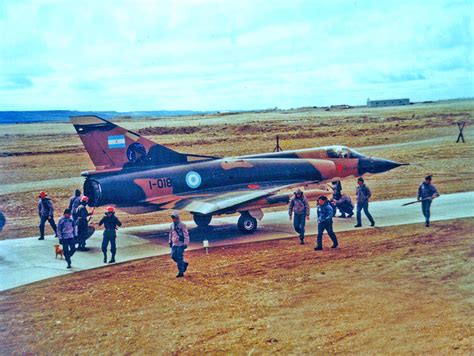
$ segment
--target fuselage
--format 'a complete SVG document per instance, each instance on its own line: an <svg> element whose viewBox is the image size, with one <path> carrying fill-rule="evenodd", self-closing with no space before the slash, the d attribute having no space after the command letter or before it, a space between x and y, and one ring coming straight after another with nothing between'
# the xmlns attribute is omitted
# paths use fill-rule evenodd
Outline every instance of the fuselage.
<svg viewBox="0 0 474 356"><path fill-rule="evenodd" d="M343 146L330 146L317 148L242 156L233 158L211 159L168 166L128 168L111 172L85 172L84 194L89 196L91 205L98 206L111 204L133 211L129 208L142 207L134 212L143 212L164 209L175 196L198 196L221 189L233 190L264 189L268 185L294 186L298 184L317 183L353 176L358 176L368 172L375 173L393 168L399 165L391 161L369 158Z"/></svg>

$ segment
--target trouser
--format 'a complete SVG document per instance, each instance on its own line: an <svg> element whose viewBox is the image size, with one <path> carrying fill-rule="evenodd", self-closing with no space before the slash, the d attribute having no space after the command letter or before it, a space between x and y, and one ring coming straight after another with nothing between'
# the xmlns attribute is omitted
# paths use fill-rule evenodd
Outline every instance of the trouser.
<svg viewBox="0 0 474 356"><path fill-rule="evenodd" d="M337 207L343 216L345 214L349 215L353 215L353 207L351 204L347 203L343 203L338 205L337 206Z"/></svg>
<svg viewBox="0 0 474 356"><path fill-rule="evenodd" d="M43 216L41 216L40 219L39 230L41 239L42 238L44 238L45 228L45 224L47 220L54 231L56 236L57 234L57 227L53 217Z"/></svg>
<svg viewBox="0 0 474 356"><path fill-rule="evenodd" d="M300 239L304 239L305 231L305 227L306 215L305 213L301 214L294 213L293 223L295 231L299 234L300 238Z"/></svg>
<svg viewBox="0 0 474 356"><path fill-rule="evenodd" d="M172 246L171 254L171 258L176 262L179 274L180 273L184 273L184 266L186 262L184 260L184 246Z"/></svg>
<svg viewBox="0 0 474 356"><path fill-rule="evenodd" d="M368 209L368 205L369 205L368 201L366 202L357 203L357 223L358 225L362 225L361 222L361 211L363 210L368 219L371 223L372 224L374 224L374 220Z"/></svg>
<svg viewBox="0 0 474 356"><path fill-rule="evenodd" d="M88 224L87 220L83 219L78 219L77 222L77 237L79 245L78 249L81 249L85 248L86 244L87 237L88 231Z"/></svg>
<svg viewBox="0 0 474 356"><path fill-rule="evenodd" d="M429 223L430 217L430 208L432 201L433 200L423 200L422 202L421 200L422 211L425 218L426 223Z"/></svg>
<svg viewBox="0 0 474 356"><path fill-rule="evenodd" d="M75 245L75 241L72 237L68 239L61 239L60 242L63 248L63 251L65 259L69 266L71 263L71 258L74 254L76 250Z"/></svg>
<svg viewBox="0 0 474 356"><path fill-rule="evenodd" d="M116 249L116 236L108 235L105 231L104 233L102 243L102 251L106 260L107 256L107 250L109 242L111 246L112 260L115 259Z"/></svg>
<svg viewBox="0 0 474 356"><path fill-rule="evenodd" d="M333 230L333 228L332 224L333 224L332 220L330 221L326 221L319 223L318 224L317 246L317 248L322 248L322 239L324 231L326 230L333 243L334 246L337 246L338 244L337 238Z"/></svg>

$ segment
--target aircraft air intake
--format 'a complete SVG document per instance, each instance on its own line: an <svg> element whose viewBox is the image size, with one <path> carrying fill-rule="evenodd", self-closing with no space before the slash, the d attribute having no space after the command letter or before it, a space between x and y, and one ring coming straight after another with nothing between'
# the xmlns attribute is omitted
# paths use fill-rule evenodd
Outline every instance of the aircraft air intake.
<svg viewBox="0 0 474 356"><path fill-rule="evenodd" d="M89 201L88 202L89 206L97 206L101 205L102 191L102 190L101 186L99 182L93 179L86 179L83 187L84 195L88 197Z"/></svg>

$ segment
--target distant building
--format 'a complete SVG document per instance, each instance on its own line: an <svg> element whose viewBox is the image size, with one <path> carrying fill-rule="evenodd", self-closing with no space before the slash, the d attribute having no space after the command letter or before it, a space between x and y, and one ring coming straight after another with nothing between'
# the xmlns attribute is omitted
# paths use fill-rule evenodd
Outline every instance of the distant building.
<svg viewBox="0 0 474 356"><path fill-rule="evenodd" d="M351 106L346 104L341 104L343 105L332 105L331 104L330 109L348 109L352 108Z"/></svg>
<svg viewBox="0 0 474 356"><path fill-rule="evenodd" d="M407 97L402 99L395 99L377 100L373 100L367 99L367 107L376 107L395 106L406 105L410 105L410 101Z"/></svg>

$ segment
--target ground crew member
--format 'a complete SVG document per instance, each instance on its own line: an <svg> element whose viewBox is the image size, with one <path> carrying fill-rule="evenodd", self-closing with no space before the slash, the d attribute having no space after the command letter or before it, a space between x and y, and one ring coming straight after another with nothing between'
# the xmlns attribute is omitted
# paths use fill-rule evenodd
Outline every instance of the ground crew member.
<svg viewBox="0 0 474 356"><path fill-rule="evenodd" d="M333 198L334 200L338 200L341 198L342 194L342 185L340 181L339 180L337 181L332 181L331 184L331 188L333 191Z"/></svg>
<svg viewBox="0 0 474 356"><path fill-rule="evenodd" d="M184 273L185 273L189 264L188 262L184 261L184 251L189 243L189 234L186 225L180 221L179 215L179 211L174 211L171 215L172 222L170 227L169 238L169 244L171 248L171 258L176 262L178 270L177 278L184 277Z"/></svg>
<svg viewBox="0 0 474 356"><path fill-rule="evenodd" d="M81 203L77 209L77 222L76 220L77 228L77 236L79 245L78 250L81 251L86 251L90 250L86 247L86 241L88 237L88 224L89 220L88 217L93 214L88 212L86 207L88 200L88 196L83 196L81 199Z"/></svg>
<svg viewBox="0 0 474 356"><path fill-rule="evenodd" d="M47 220L55 233L55 237L57 237L57 228L56 224L54 220L54 206L51 200L47 197L47 193L42 190L39 194L38 209L38 213L40 218L40 222L39 227L40 236L38 240L44 240L45 224Z"/></svg>
<svg viewBox="0 0 474 356"><path fill-rule="evenodd" d="M346 194L342 194L340 199L334 201L336 209L337 207L341 213L342 214L338 217L346 218L346 214L348 218L352 217L354 213L353 212L354 207L351 200L350 196Z"/></svg>
<svg viewBox="0 0 474 356"><path fill-rule="evenodd" d="M430 207L433 199L440 196L435 186L431 184L432 180L432 175L425 176L425 181L421 183L418 189L418 193L417 200L421 201L422 207L422 212L425 218L425 227L429 227L430 223L429 218L430 220Z"/></svg>
<svg viewBox="0 0 474 356"><path fill-rule="evenodd" d="M105 229L103 235L102 247L102 251L104 256L103 262L106 263L107 261L107 248L110 241L111 246L111 250L112 256L109 263L115 263L116 245L116 234L117 226L122 226L122 224L119 220L115 215L114 207L109 206L106 210L105 215L99 222L99 227L104 223Z"/></svg>
<svg viewBox="0 0 474 356"><path fill-rule="evenodd" d="M6 219L3 213L0 210L0 232L2 231L4 226L5 226L6 222Z"/></svg>
<svg viewBox="0 0 474 356"><path fill-rule="evenodd" d="M373 218L368 209L369 204L369 200L371 196L371 192L368 186L364 183L364 179L360 176L357 181L358 185L356 189L357 203L357 214L356 212L357 224L354 226L357 228L362 226L361 219L361 211L364 210L364 212L371 224L371 226L375 226L375 222Z"/></svg>
<svg viewBox="0 0 474 356"><path fill-rule="evenodd" d="M294 215L293 223L295 231L299 234L300 244L304 244L305 224L305 219L309 220L310 212L310 207L308 201L301 190L297 189L294 193L294 195L291 199L289 205L289 218L291 222L293 213Z"/></svg>
<svg viewBox="0 0 474 356"><path fill-rule="evenodd" d="M322 238L324 230L326 230L333 243L332 248L336 248L338 246L338 242L332 226L333 224L333 209L330 204L326 196L320 196L318 199L317 215L318 219L318 229L317 242L316 246L313 250L322 250Z"/></svg>
<svg viewBox="0 0 474 356"><path fill-rule="evenodd" d="M80 204L81 200L81 192L78 188L77 190L76 188L75 193L71 198L70 197L68 209L72 212L72 217L75 222L77 219L77 213L76 211Z"/></svg>
<svg viewBox="0 0 474 356"><path fill-rule="evenodd" d="M65 209L64 214L58 221L58 233L59 241L63 248L63 252L67 263L67 268L71 268L71 258L76 251L75 246L75 238L74 233L75 223L71 216L71 209Z"/></svg>

